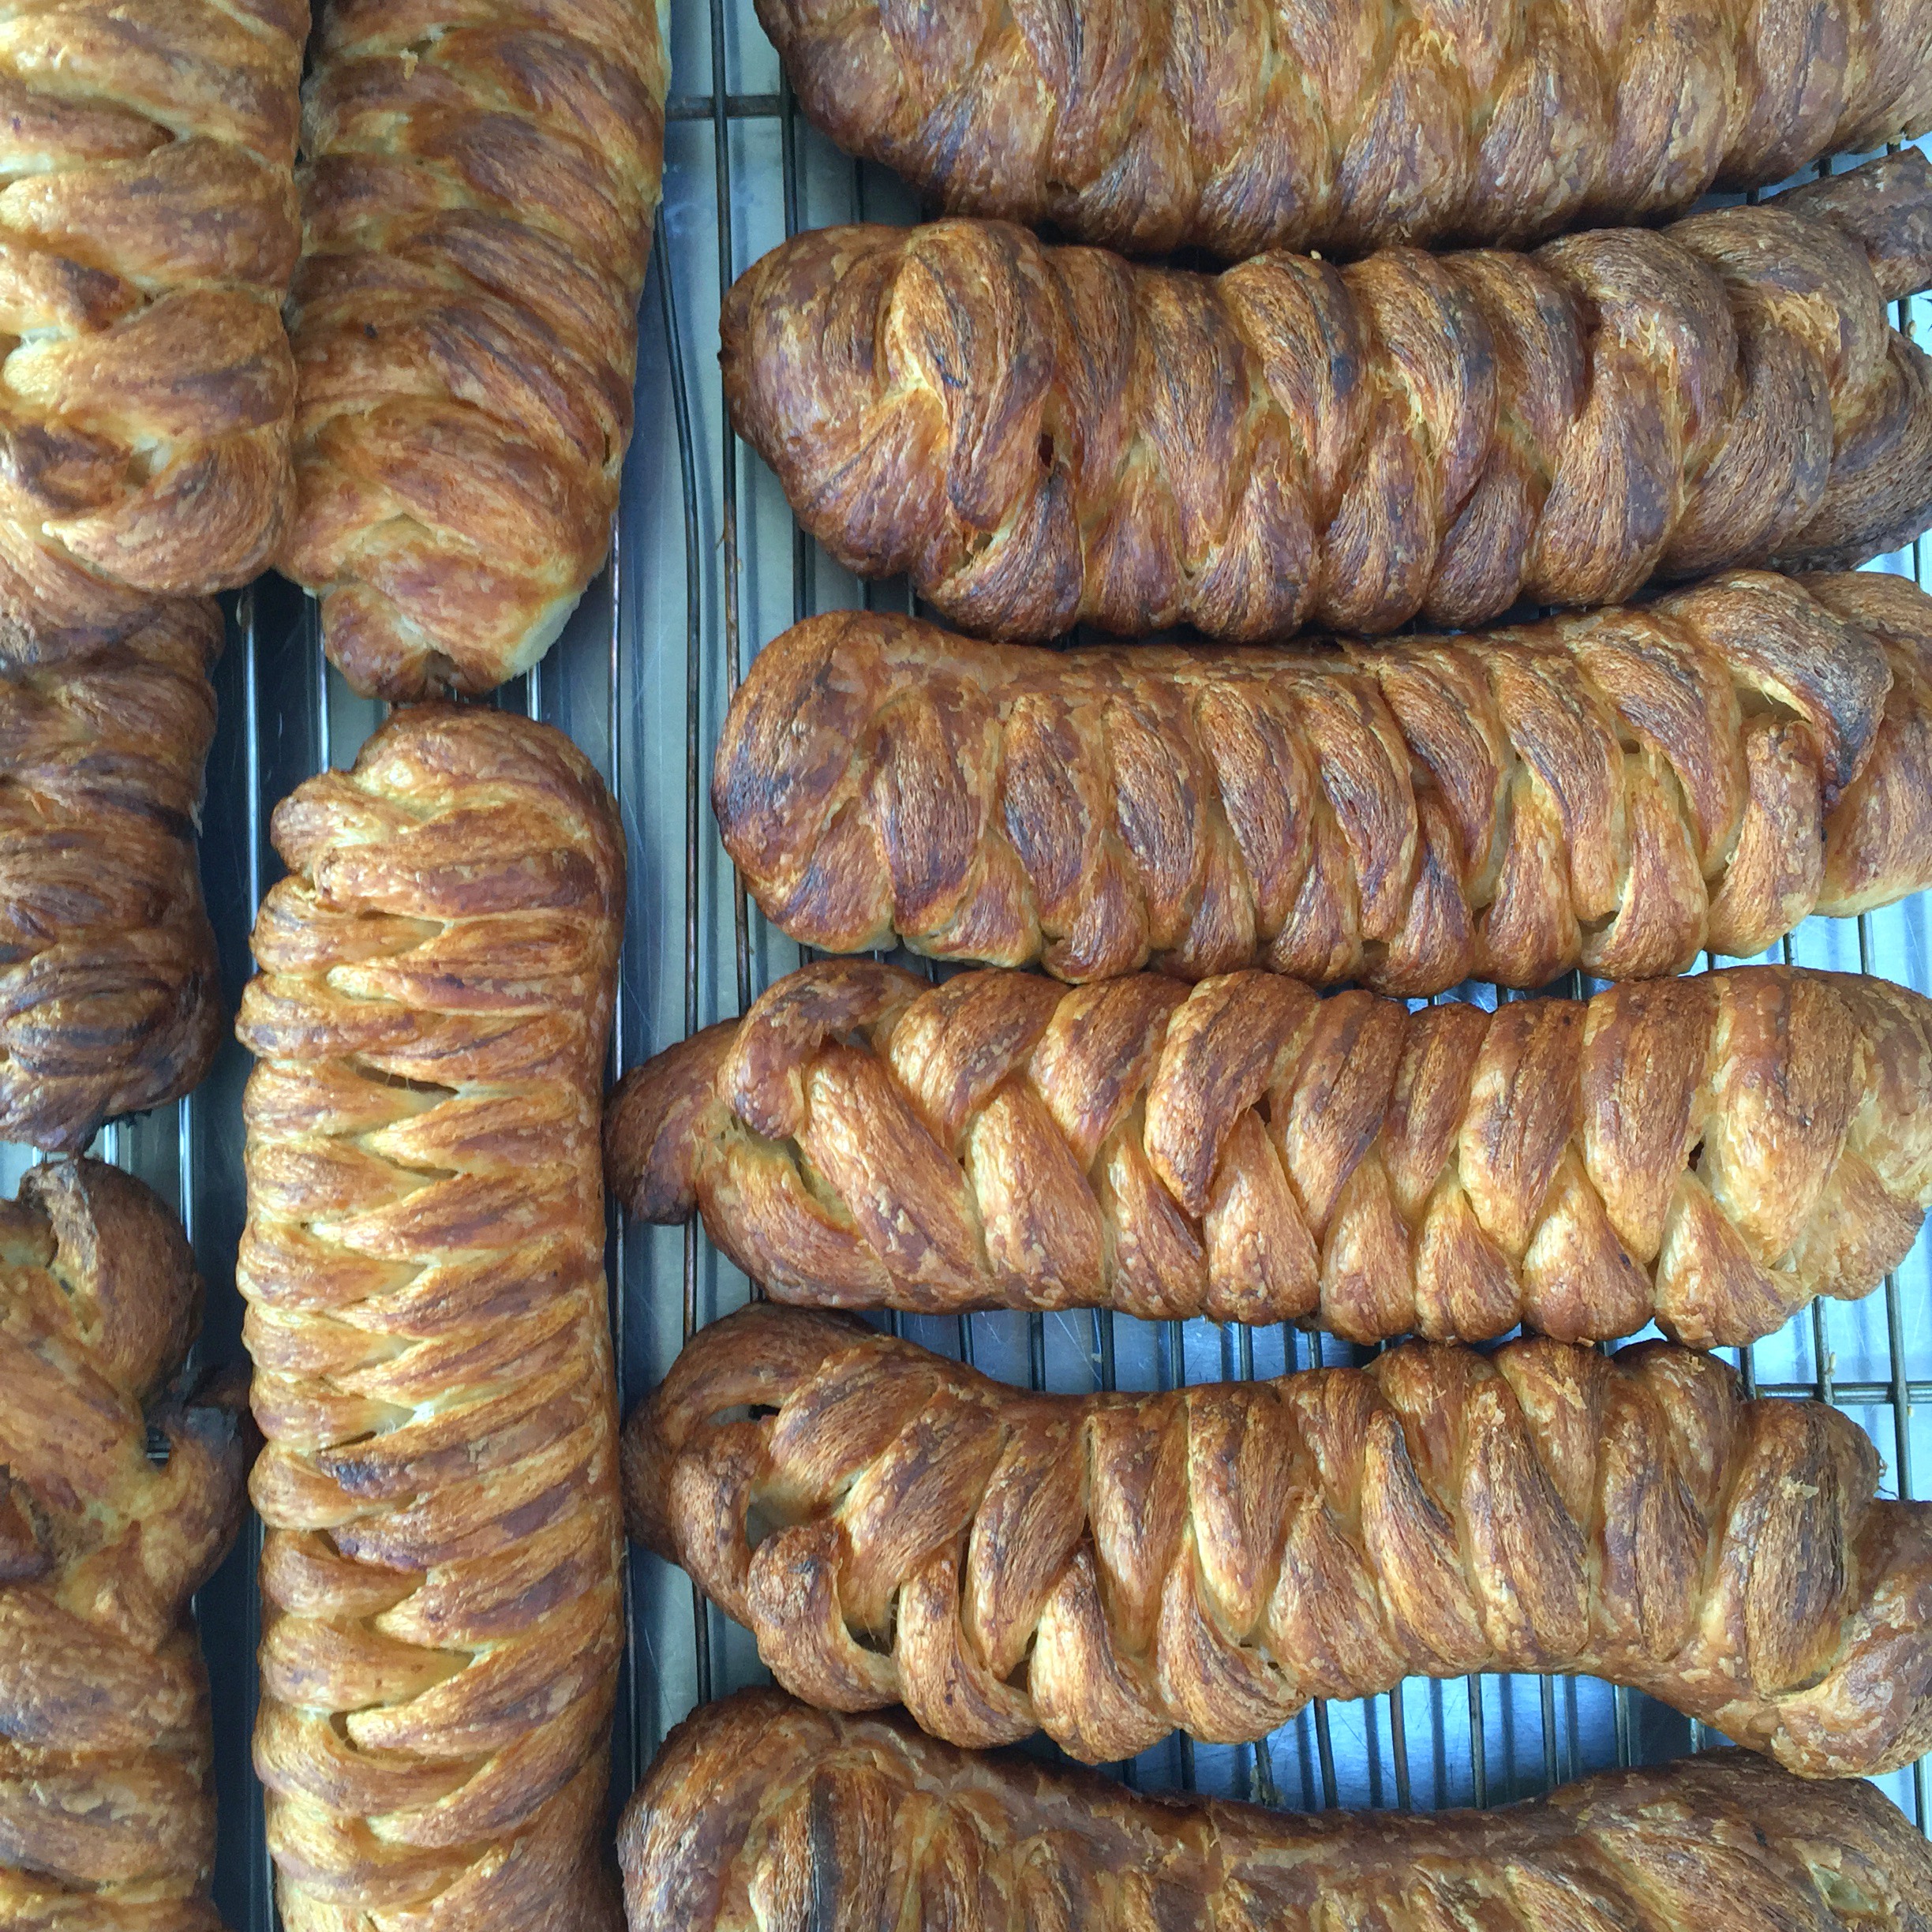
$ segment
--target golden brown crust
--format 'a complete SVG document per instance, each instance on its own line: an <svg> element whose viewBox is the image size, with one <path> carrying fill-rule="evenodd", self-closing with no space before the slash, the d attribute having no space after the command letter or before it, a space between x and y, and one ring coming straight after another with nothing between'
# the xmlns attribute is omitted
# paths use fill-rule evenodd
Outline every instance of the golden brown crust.
<svg viewBox="0 0 1932 1932"><path fill-rule="evenodd" d="M0 204L0 343L7 351L0 406L0 612L34 623L73 621L76 610L106 605L129 617L140 593L208 593L256 575L282 537L292 510L293 365L279 311L299 249L293 180L300 72L309 21L306 0L39 0L9 9L0 29L0 154L9 185Z"/></svg>
<svg viewBox="0 0 1932 1932"><path fill-rule="evenodd" d="M1745 1398L1726 1365L1663 1342L1603 1354L1541 1339L1511 1342L1493 1355L1414 1342L1368 1365L1145 1395L1027 1395L846 1317L757 1305L701 1331L625 1428L625 1496L631 1535L685 1567L717 1604L751 1630L779 1683L821 1707L856 1711L900 1703L931 1734L975 1747L1018 1740L1039 1728L1090 1763L1133 1756L1176 1727L1219 1743L1264 1736L1314 1697L1365 1697L1413 1675L1497 1671L1583 1672L1644 1690L1809 1777L1876 1773L1916 1758L1932 1736L1932 1506L1877 1499L1879 1457L1851 1418L1821 1402Z"/></svg>
<svg viewBox="0 0 1932 1932"><path fill-rule="evenodd" d="M713 1241L781 1301L917 1311L1108 1305L1144 1318L1304 1323L1365 1343L1408 1334L1479 1342L1524 1324L1564 1339L1616 1339L1651 1322L1694 1346L1740 1345L1772 1332L1815 1295L1863 1296L1909 1251L1932 1193L1932 1001L1877 979L1759 967L1620 987L1593 998L1409 1008L1357 990L1321 1001L1299 983L1250 971L1186 985L1150 973L1073 991L1034 975L989 970L933 985L889 965L822 961L775 983L741 1022L714 1027L632 1070L612 1095L605 1128L608 1184L634 1215L671 1222L701 1211Z"/></svg>
<svg viewBox="0 0 1932 1932"><path fill-rule="evenodd" d="M1653 576L1687 578L1743 562L1840 568L1908 541L1932 519L1932 363L1888 325L1885 304L1932 278L1932 165L1915 151L1878 160L1822 196L1698 214L1662 232L1619 229L1567 236L1528 256L1387 251L1347 268L1283 253L1257 257L1212 279L1043 244L1007 224L954 219L911 230L860 226L799 234L739 278L722 317L724 373L734 423L773 466L805 527L860 575L905 573L942 615L987 635L1046 639L1083 620L1135 635L1185 623L1234 642L1277 639L1306 624L1354 634L1386 631L1416 616L1455 627L1495 617L1523 598L1563 606L1616 602Z"/></svg>
<svg viewBox="0 0 1932 1932"><path fill-rule="evenodd" d="M118 1170L84 1159L29 1170L15 1202L0 1202L0 1921L24 1932L220 1932L208 1893L215 1847L211 1728L205 1680L189 1604L231 1544L242 1513L246 1451L242 1381L232 1376L191 1392L175 1378L199 1324L200 1287L182 1230L149 1189ZM167 1445L163 1463L149 1454L155 1437Z"/></svg>
<svg viewBox="0 0 1932 1932"><path fill-rule="evenodd" d="M1800 1782L1743 1752L1719 1751L1670 1765L1601 1773L1553 1793L1498 1810L1406 1816L1344 1812L1305 1816L1193 1797L1143 1797L1109 1780L1010 1755L968 1754L932 1742L896 1717L847 1717L818 1712L771 1690L749 1690L697 1711L673 1732L627 1810L618 1841L633 1932L770 1932L774 1926L946 1926L951 1932L1005 1932L1009 1925L1134 1932L1148 1926L1267 1927L1267 1932L1324 1932L1329 1926L1480 1926L1490 1932L1917 1932L1932 1913L1932 1855L1905 1818L1869 1784Z"/></svg>
<svg viewBox="0 0 1932 1932"><path fill-rule="evenodd" d="M195 833L216 705L208 674L223 643L220 611L204 600L147 601L129 622L99 628L95 612L75 612L71 624L22 624L0 598L0 1136L62 1151L85 1148L103 1120L174 1099L198 1084L218 1047L223 1010L214 938L204 906Z"/></svg>
<svg viewBox="0 0 1932 1932"><path fill-rule="evenodd" d="M605 554L631 422L637 316L659 188L668 60L656 0L328 0L303 118L305 249L290 313L301 388L296 438L299 511L279 566L320 596L328 653L358 690L398 700L441 689L480 693L528 668L552 642Z"/></svg>
<svg viewBox="0 0 1932 1932"><path fill-rule="evenodd" d="M273 836L290 873L264 900L238 1032L258 1059L245 1099L249 1215L238 1258L256 1413L268 1441L252 1488L264 1523L263 1695L255 1744L288 1932L343 1932L371 1916L456 1932L590 1932L616 1923L616 1903L597 1851L621 1625L614 1382L602 1266L604 1226L595 1133L624 896L622 838L608 795L582 754L551 728L494 710L427 705L396 712L350 769L310 780L277 808Z"/></svg>
<svg viewBox="0 0 1932 1932"><path fill-rule="evenodd" d="M966 0L931 8L892 0L758 0L758 11L807 113L845 149L887 163L946 212L1001 217L1133 253L1200 245L1233 260L1271 247L1350 252L1405 242L1524 242L1571 227L1680 213L1707 189L1766 187L1831 152L1864 153L1932 123L1932 16L1921 0L1813 0L1783 9L1661 0L1614 8L1479 0L1447 13L1416 0L1389 7L1304 0L1065 0L1055 6Z"/></svg>
<svg viewBox="0 0 1932 1932"><path fill-rule="evenodd" d="M1144 646L1057 652L964 642L907 616L848 611L805 620L764 649L733 699L716 755L712 797L726 848L766 915L801 942L841 953L904 943L935 956L1046 968L1076 983L1156 964L1190 979L1256 964L1318 983L1355 979L1392 994L1432 995L1471 977L1538 989L1574 967L1619 979L1683 971L1703 949L1744 958L1762 953L1813 911L1852 915L1932 886L1932 601L1905 579L1734 572L1660 601L1455 638L1406 637L1375 648L1193 649Z"/></svg>

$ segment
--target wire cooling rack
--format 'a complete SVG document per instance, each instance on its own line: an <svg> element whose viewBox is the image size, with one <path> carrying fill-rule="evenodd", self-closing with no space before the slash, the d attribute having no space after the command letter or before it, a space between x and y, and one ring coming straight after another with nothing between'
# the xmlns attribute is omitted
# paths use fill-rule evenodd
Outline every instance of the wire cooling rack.
<svg viewBox="0 0 1932 1932"><path fill-rule="evenodd" d="M736 1013L800 955L746 904L717 840L706 801L710 760L730 690L758 646L813 610L861 604L907 607L904 585L859 586L799 532L770 474L730 434L716 369L721 292L748 263L797 228L853 219L910 221L917 211L895 179L841 157L799 116L747 0L676 9L665 200L643 316L636 425L610 562L551 656L495 700L564 728L601 769L620 805L629 843L631 883L612 1076L701 1025ZM1192 1788L1304 1808L1499 1803L1612 1763L1663 1760L1706 1742L1701 1729L1647 1698L1586 1680L1488 1675L1442 1683L1414 1679L1375 1700L1315 1704L1259 1747L1197 1747L1175 1736L1116 1771L1144 1789ZM249 968L246 938L256 904L282 870L268 838L273 806L307 775L351 758L381 711L350 694L324 662L310 605L271 578L233 599L203 831L203 867L231 1013ZM1347 1345L1296 1333L1061 1313L903 1320L906 1335L1008 1381L1061 1391L1167 1387L1354 1359ZM1901 1496L1932 1461L1932 1259L1923 1241L1881 1291L1858 1304L1819 1303L1739 1361L1759 1391L1816 1396L1846 1410L1875 1441ZM181 1211L210 1290L202 1358L242 1360L242 1312L233 1273L244 1208L240 1103L248 1058L231 1040L204 1086L176 1106L104 1130L96 1151L144 1175ZM629 1580L629 1635L613 1746L613 1806L631 1788L666 1730L694 1704L761 1677L746 1633L698 1605L681 1573L634 1552ZM234 1932L273 1932L276 1918L248 1745L256 1698L257 1526L197 1601L214 1696L221 1822L216 1900ZM661 1376L690 1331L739 1305L748 1286L694 1230L623 1227L612 1218L612 1312L625 1410ZM1809 921L1773 957L1878 974L1932 993L1925 903L1919 900L1854 922ZM1923 1830L1929 1818L1923 1763L1880 1781ZM0 1181L9 1193L32 1151L0 1146ZM1922 545L1874 565L1926 580ZM1900 326L1932 322L1932 309L1900 304ZM1495 988L1470 985L1455 995L1492 1005Z"/></svg>

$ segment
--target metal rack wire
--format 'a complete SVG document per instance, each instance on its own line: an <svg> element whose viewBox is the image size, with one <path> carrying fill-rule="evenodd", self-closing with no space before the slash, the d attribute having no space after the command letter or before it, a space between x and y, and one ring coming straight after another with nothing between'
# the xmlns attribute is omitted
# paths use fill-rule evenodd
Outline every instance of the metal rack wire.
<svg viewBox="0 0 1932 1932"><path fill-rule="evenodd" d="M841 219L910 219L916 211L899 183L839 156L799 116L746 0L710 0L674 17L674 72L687 90L672 97L665 196L643 316L637 424L610 563L551 657L496 699L566 729L605 773L622 812L631 854L631 900L611 1072L745 1005L799 955L751 910L719 847L706 801L709 760L729 694L758 646L816 608L906 603L904 586L856 584L801 535L762 465L741 459L714 373L717 309L733 275L786 233ZM1300 1807L1500 1803L1608 1763L1657 1760L1702 1743L1702 1731L1648 1699L1586 1680L1485 1676L1445 1683L1413 1679L1382 1698L1311 1707L1260 1747L1196 1748L1175 1737L1116 1771L1145 1789L1186 1787ZM247 935L256 903L281 871L268 834L274 804L311 773L351 756L380 710L351 695L324 664L310 605L272 578L232 600L230 647L216 674L222 720L210 766L202 859L230 1010L248 972ZM1219 1331L1206 1323L1150 1324L1103 1314L904 1320L908 1336L1034 1388L1165 1387L1352 1359L1348 1346L1283 1329ZM1746 1379L1764 1393L1814 1395L1847 1410L1874 1436L1902 1495L1932 1451L1932 1260L1923 1242L1880 1294L1859 1305L1821 1304L1741 1360ZM230 1042L205 1085L185 1102L105 1132L99 1151L141 1174L182 1212L210 1290L203 1357L240 1360L242 1306L232 1284L243 1209L240 1099L247 1057ZM703 1607L684 1579L653 1558L633 1554L627 1597L629 1638L613 1754L613 1804L629 1791L664 1733L694 1702L758 1677L749 1637ZM276 1920L249 1743L256 1698L256 1527L198 1601L212 1669L222 1822L216 1899L237 1932L272 1932ZM626 1410L661 1376L687 1335L751 1292L695 1230L626 1229L612 1216L612 1311ZM1932 993L1926 907L1917 902L1850 923L1810 921L1781 952L1801 963L1874 972ZM1883 1782L1923 1829L1929 1817L1923 1764ZM0 1181L9 1189L29 1151L0 1148ZM1885 564L1926 581L1916 551ZM1494 988L1464 987L1455 995L1494 1004Z"/></svg>

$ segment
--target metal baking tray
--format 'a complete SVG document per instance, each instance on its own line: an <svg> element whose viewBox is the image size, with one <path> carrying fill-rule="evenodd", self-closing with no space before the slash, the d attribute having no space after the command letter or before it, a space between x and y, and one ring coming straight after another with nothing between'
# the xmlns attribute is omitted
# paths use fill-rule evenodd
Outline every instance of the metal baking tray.
<svg viewBox="0 0 1932 1932"><path fill-rule="evenodd" d="M550 657L495 700L563 728L600 766L620 803L630 845L630 903L612 1076L698 1027L733 1013L800 957L742 898L707 806L710 759L730 688L758 646L811 611L867 602L905 608L904 585L859 586L797 531L771 474L729 432L716 365L720 296L735 274L795 229L857 218L910 221L915 205L893 177L843 158L798 115L748 0L673 9L673 78L662 214L643 311L636 421L611 560ZM1259 1747L1210 1747L1173 1738L1116 1771L1146 1789L1190 1788L1302 1808L1500 1803L1612 1763L1663 1760L1705 1742L1689 1722L1647 1698L1588 1680L1489 1675L1440 1683L1414 1679L1379 1699L1315 1705ZM325 666L309 603L273 578L234 597L202 835L203 867L231 1012L249 968L246 939L256 901L281 869L268 838L273 806L305 776L350 757L381 714ZM1062 1313L904 1320L908 1335L1004 1379L1060 1390L1165 1387L1351 1359L1348 1346L1289 1332ZM1758 1390L1814 1395L1847 1410L1874 1438L1899 1495L1931 1477L1932 1256L1923 1240L1884 1289L1859 1304L1819 1303L1741 1359ZM204 1087L177 1106L105 1129L96 1151L142 1174L181 1211L209 1287L203 1359L243 1357L234 1261L244 1211L240 1103L248 1057L231 1041ZM760 1679L749 1638L716 1613L698 1614L689 1582L653 1557L631 1556L628 1644L613 1747L612 1810L634 1785L664 1733L696 1702ZM221 1825L216 1899L233 1932L272 1932L276 1917L248 1744L256 1697L257 1524L197 1604L213 1685ZM693 1230L623 1229L612 1218L612 1301L625 1410L663 1374L688 1330L739 1305L748 1286ZM1923 899L1852 922L1809 921L1774 957L1878 974L1932 994ZM1929 1822L1924 1763L1880 1781L1923 1830ZM1926 582L1923 544L1874 564ZM32 1150L0 1146L0 1183L9 1193ZM1900 304L1903 326L1932 323L1932 306ZM1493 1005L1495 989L1471 985L1458 994Z"/></svg>

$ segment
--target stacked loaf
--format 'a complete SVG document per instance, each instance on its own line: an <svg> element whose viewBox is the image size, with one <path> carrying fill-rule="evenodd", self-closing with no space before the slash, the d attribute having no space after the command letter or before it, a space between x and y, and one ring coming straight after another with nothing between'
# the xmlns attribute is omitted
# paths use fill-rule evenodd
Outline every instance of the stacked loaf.
<svg viewBox="0 0 1932 1932"><path fill-rule="evenodd" d="M1315 1698L1375 1697L1411 1676L1584 1671L1646 1691L1810 1780L1874 1775L1932 1743L1932 1507L1885 1497L1871 1442L1829 1405L1765 1398L1704 1349L1762 1339L1817 1297L1866 1295L1904 1260L1932 1193L1932 1004L1876 979L1766 964L1673 976L1774 948L1813 912L1856 916L1932 887L1932 600L1903 578L1851 573L1932 525L1932 382L1892 308L1932 281L1932 164L1909 148L1737 207L1688 212L1707 187L1767 188L1829 148L1911 137L1932 120L1923 6L1423 6L759 0L800 103L845 148L897 166L946 219L796 234L738 278L721 322L726 401L807 532L860 577L894 578L978 641L871 607L804 619L765 649L731 698L711 790L726 850L766 915L803 948L851 955L900 945L978 971L917 976L882 960L818 958L625 1076L605 1113L606 1178L633 1215L704 1227L770 1299L697 1333L624 1432L630 1529L743 1626L785 1690L713 1705L670 1739L620 1834L632 1926L1915 1926L1930 1905L1923 1845L1878 1801L1733 1758L1588 1782L1506 1816L1297 1824L1225 1806L1157 1807L1098 1781L963 1754L1043 1732L1089 1762L1133 1757L1174 1729L1223 1744L1262 1739ZM829 1309L963 1315L993 1307L1309 1327L1389 1350L1360 1365L1150 1395L1023 1393ZM1032 649L1088 626L1136 641L1185 625L1206 638ZM1545 998L1425 1004L1473 977ZM1106 249L1214 252L1224 270L1126 261ZM1590 1346L1657 1323L1669 1339L1607 1355Z"/></svg>
<svg viewBox="0 0 1932 1932"><path fill-rule="evenodd" d="M1133 265L1091 249L1051 249L1007 224L955 219L912 230L857 227L800 234L757 263L733 286L722 323L726 391L737 429L771 462L805 527L861 575L904 573L943 616L999 637L1048 638L1084 622L1132 635L1184 622L1228 641L1264 642L1311 623L1357 633L1387 631L1415 617L1460 627L1500 615L1522 599L1568 606L1618 601L1648 580L1765 560L1807 569L1857 563L1911 540L1932 518L1932 365L1888 323L1886 305L1932 281L1932 164L1913 151L1752 206L1691 215L1661 233L1624 228L1563 237L1529 256L1387 250L1350 266L1277 253L1210 277Z"/></svg>
<svg viewBox="0 0 1932 1932"><path fill-rule="evenodd" d="M1714 1358L1658 1342L1616 1355L1532 1338L1492 1355L1421 1342L1383 1353L1369 1365L1142 1396L1028 1396L842 1317L755 1306L702 1333L626 1431L625 1492L634 1535L689 1568L710 1595L751 1629L779 1681L820 1706L856 1711L900 1702L933 1734L972 1746L1013 1741L1039 1728L1090 1763L1135 1755L1177 1726L1217 1743L1264 1736L1315 1696L1368 1697L1413 1674L1581 1670L1642 1687L1810 1777L1870 1774L1919 1757L1932 1738L1932 1505L1878 1500L1878 1454L1854 1421L1821 1403L1742 1398L1733 1372Z"/></svg>
<svg viewBox="0 0 1932 1932"><path fill-rule="evenodd" d="M301 245L293 176L306 0L183 0L166 6L78 0L10 9L0 39L0 1133L56 1149L84 1147L103 1119L179 1096L206 1070L220 1028L215 945L203 911L193 841L214 717L208 673L221 644L220 614L199 595L241 584L264 568L293 518L294 369L279 311Z"/></svg>
<svg viewBox="0 0 1932 1932"><path fill-rule="evenodd" d="M1904 1258L1932 1200L1932 1001L1875 979L1756 967L1613 988L1590 1000L1408 1007L1354 990L1323 1001L1300 983L1253 971L1185 984L1151 973L1071 990L1044 978L989 970L933 985L889 964L825 961L776 983L740 1023L713 1028L629 1074L612 1098L605 1135L612 1192L644 1219L680 1221L699 1211L717 1245L781 1300L934 1312L991 1307L1111 1307L1145 1319L1309 1323L1364 1344L1406 1335L1485 1342L1523 1324L1565 1340L1604 1340L1657 1324L1698 1346L1747 1344L1818 1295L1863 1296Z"/></svg>
<svg viewBox="0 0 1932 1932"><path fill-rule="evenodd" d="M1657 601L1450 637L1407 637L1378 647L1226 649L1144 645L1053 653L966 642L908 616L847 612L799 623L759 655L729 711L717 754L712 797L725 845L766 915L803 943L842 952L904 943L937 957L1045 967L1077 983L1156 964L1190 979L1256 964L1319 983L1354 980L1395 995L1436 994L1472 976L1534 990L1575 968L1612 979L1682 972L1703 952L1759 954L1814 911L1848 916L1932 886L1932 597L1893 575L1727 573Z"/></svg>
<svg viewBox="0 0 1932 1932"><path fill-rule="evenodd" d="M204 906L195 837L216 708L208 676L223 642L219 612L204 599L151 601L123 630L0 633L0 1136L67 1151L85 1148L103 1120L167 1102L197 1084L215 1054L223 1025L222 997L215 941Z"/></svg>

